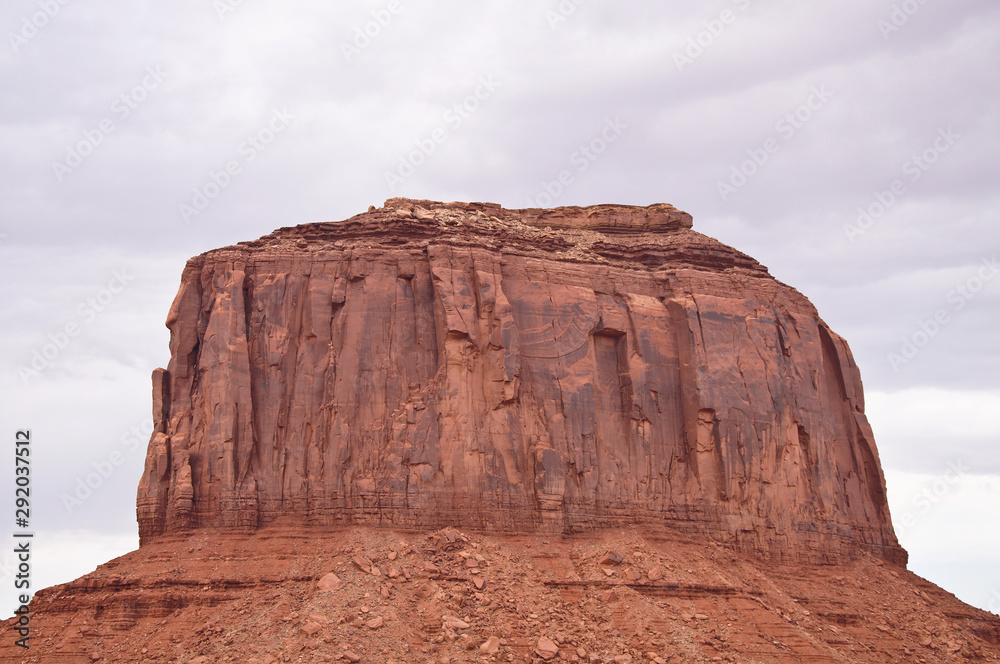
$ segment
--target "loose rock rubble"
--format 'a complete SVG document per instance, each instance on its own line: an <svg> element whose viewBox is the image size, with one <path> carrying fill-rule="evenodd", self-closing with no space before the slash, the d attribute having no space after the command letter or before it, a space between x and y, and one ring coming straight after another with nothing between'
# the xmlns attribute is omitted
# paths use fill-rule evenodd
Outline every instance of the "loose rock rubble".
<svg viewBox="0 0 1000 664"><path fill-rule="evenodd" d="M702 539L630 528L571 536L494 536L450 528L427 534L351 528L318 535L268 529L247 537L204 531L150 545L109 563L76 582L40 591L32 604L34 641L27 655L0 643L3 662L153 662L169 664L324 662L538 664L549 662L660 664L727 662L734 664L1000 662L1000 618L972 608L915 575L867 554L840 565L814 566L765 563ZM399 571L393 579L370 570L391 565ZM605 559L613 550L617 563Z"/></svg>

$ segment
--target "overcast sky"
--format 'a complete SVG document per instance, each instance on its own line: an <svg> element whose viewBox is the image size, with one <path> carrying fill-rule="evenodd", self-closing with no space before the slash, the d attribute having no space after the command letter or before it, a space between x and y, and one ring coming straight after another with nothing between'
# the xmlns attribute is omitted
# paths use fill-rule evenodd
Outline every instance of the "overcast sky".
<svg viewBox="0 0 1000 664"><path fill-rule="evenodd" d="M169 360L164 319L188 257L298 223L344 219L394 196L499 202L507 207L666 202L693 214L695 228L755 257L813 301L826 321L850 342L862 372L900 540L911 554L911 568L978 606L1000 612L1000 347L1000 254L998 167L1000 145L1000 6L986 0L682 1L515 0L465 3L406 0L341 3L220 0L113 3L102 0L7 0L0 9L0 323L0 420L8 451L0 465L0 507L9 539L14 530L14 431L33 429L31 526L36 531L33 588L68 581L137 546L134 500L150 426L150 372ZM0 557L0 601L6 614L13 608L12 555Z"/></svg>

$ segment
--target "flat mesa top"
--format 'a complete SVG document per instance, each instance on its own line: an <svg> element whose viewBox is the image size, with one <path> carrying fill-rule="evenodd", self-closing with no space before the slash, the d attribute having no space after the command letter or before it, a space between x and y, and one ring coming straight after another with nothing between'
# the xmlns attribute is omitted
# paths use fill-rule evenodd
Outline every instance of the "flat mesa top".
<svg viewBox="0 0 1000 664"><path fill-rule="evenodd" d="M363 228L380 227L382 231L442 234L450 234L460 227L464 232L519 233L531 236L534 229L558 232L592 231L617 235L658 234L687 231L692 228L692 216L667 204L641 206L606 204L581 207L572 206L551 208L506 209L495 203L473 202L442 202L401 198L386 200L382 208L370 207L368 211L338 222L316 222L281 228L260 240L296 236L337 233L349 235Z"/></svg>
<svg viewBox="0 0 1000 664"><path fill-rule="evenodd" d="M345 250L379 250L424 249L428 246L441 244L472 247L555 260L610 265L634 269L657 269L688 265L716 270L737 269L754 276L767 276L767 269L750 257L710 237L692 230L692 215L662 203L645 206L606 204L578 207L507 209L493 202L443 202L392 197L380 209L372 206L367 211L342 221L308 223L279 229L258 239L208 252L201 257L248 260L254 255L291 257L311 253L315 259L338 260Z"/></svg>
<svg viewBox="0 0 1000 664"><path fill-rule="evenodd" d="M692 228L692 216L670 205L661 203L646 206L639 206L615 204L602 204L583 207L573 206L550 208L506 209L495 203L476 202L472 203L453 202L449 203L401 198L394 198L386 201L382 209L413 213L418 210L429 211L451 211L474 214L479 213L503 220L516 220L532 226L610 231L648 231L686 229Z"/></svg>

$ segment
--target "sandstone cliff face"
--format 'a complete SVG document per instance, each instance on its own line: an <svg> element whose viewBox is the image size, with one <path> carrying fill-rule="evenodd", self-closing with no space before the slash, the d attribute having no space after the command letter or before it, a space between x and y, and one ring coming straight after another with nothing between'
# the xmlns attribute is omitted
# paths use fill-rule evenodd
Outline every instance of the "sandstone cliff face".
<svg viewBox="0 0 1000 664"><path fill-rule="evenodd" d="M667 205L511 210L494 205L395 200L345 221L285 228L253 242L208 252L189 261L166 323L171 332L171 363L154 374L154 418L156 422L138 495L137 513L142 541L190 528L255 529L269 524L324 526L367 524L407 528L457 527L494 532L570 532L633 523L703 534L758 555L833 560L863 548L896 562L906 561L892 530L878 455L866 416L859 373L845 342L825 325L805 297L774 279L756 261L691 229L691 217Z"/></svg>

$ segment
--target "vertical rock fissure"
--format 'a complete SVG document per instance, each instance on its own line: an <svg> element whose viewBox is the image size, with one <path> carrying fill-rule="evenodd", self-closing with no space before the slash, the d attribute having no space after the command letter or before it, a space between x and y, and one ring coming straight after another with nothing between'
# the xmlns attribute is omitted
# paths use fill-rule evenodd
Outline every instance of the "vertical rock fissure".
<svg viewBox="0 0 1000 664"><path fill-rule="evenodd" d="M257 441L261 440L261 433L259 429L259 418L253 416L253 414L262 412L263 406L260 399L260 390L258 386L261 379L260 353L254 353L255 349L259 343L259 330L255 330L252 318L254 295L253 271L247 266L241 290L243 294L244 305L243 310L249 368L249 386L251 413L250 418L250 424L253 435L252 445L244 471L238 478L241 485L257 459L259 452Z"/></svg>

